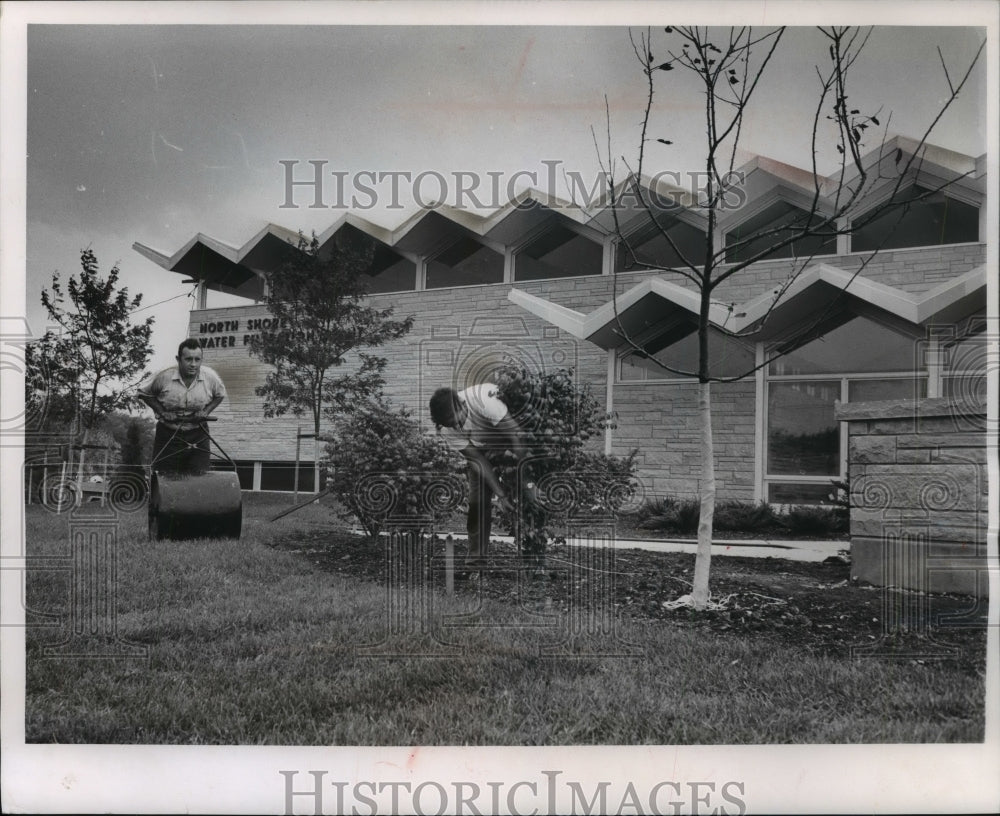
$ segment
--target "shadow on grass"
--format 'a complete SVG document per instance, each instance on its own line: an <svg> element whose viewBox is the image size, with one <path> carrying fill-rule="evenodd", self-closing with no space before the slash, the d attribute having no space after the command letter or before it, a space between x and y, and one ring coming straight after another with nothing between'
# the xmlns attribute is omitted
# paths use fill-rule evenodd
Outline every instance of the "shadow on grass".
<svg viewBox="0 0 1000 816"><path fill-rule="evenodd" d="M613 637L595 628L578 633L576 654L546 655L552 630L525 624L526 616L565 622L568 614L551 596L554 585L523 601L486 589L464 587L452 597L434 587L411 588L392 602L393 587L361 568L379 562L382 555L365 540L330 528L329 509L314 507L269 526L261 522L269 506L250 505L242 539L148 542L142 512L121 517L117 529L116 634L147 649L145 660L46 658L43 648L65 637L71 574L61 569L31 569L27 577L27 608L61 625L28 627L26 725L28 742L325 745L465 745L696 744L839 742L953 742L983 739L983 679L942 663L856 661L753 635L749 628L720 631L675 620L629 614L628 603L617 607ZM67 550L68 519L28 508L28 554L57 556ZM659 560L641 568L627 559L618 566L647 580L646 569L667 573L675 562ZM443 630L447 653L432 658L411 654L416 636L440 648ZM630 657L601 654L621 649L627 643ZM394 630L400 610L414 611ZM441 620L462 621L469 625L439 626Z"/></svg>

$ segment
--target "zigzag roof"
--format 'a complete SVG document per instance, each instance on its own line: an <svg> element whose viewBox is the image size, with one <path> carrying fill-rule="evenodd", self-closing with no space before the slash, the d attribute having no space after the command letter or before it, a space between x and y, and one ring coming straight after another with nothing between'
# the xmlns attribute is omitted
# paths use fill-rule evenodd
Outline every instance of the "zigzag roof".
<svg viewBox="0 0 1000 816"><path fill-rule="evenodd" d="M902 332L921 337L930 324L952 322L984 307L987 281L985 264L918 296L826 263L810 266L786 288L770 291L737 306L716 301L710 305L709 320L714 327L740 334L754 340L774 340L792 333L826 311L830 313L821 326L828 330L833 322L843 322L854 314L868 314ZM697 330L699 310L699 293L661 278L648 278L585 315L516 288L509 291L508 300L581 340L587 340L606 350L627 347L626 335L654 352Z"/></svg>
<svg viewBox="0 0 1000 816"><path fill-rule="evenodd" d="M610 200L607 194L586 208L533 188L523 191L495 211L484 216L445 204L416 212L394 228L384 228L352 212L345 213L318 236L322 246L347 224L411 259L420 254L428 254L452 235L470 234L495 247L515 245L548 218L565 218L585 231L592 230L594 239L615 233ZM199 232L171 255L135 242L132 248L160 267L205 281L210 288L236 292L258 283L253 281L280 257L279 251L298 240L298 232L270 222L238 248ZM756 197L774 194L792 199L815 195L812 172L757 155L740 167ZM921 147L921 173L948 179L968 174L963 184L982 195L985 161L926 144ZM643 176L639 181L643 188L657 193L663 201L676 202L677 217L697 224L705 218L696 208L695 193L657 178ZM916 141L898 135L864 157L867 165L874 168L881 161L895 161L896 150L909 157L921 146ZM827 197L839 182L835 175L820 180L820 207L830 206ZM640 212L634 208L618 211L626 232L635 227ZM743 216L740 212L723 215L723 220L734 221Z"/></svg>

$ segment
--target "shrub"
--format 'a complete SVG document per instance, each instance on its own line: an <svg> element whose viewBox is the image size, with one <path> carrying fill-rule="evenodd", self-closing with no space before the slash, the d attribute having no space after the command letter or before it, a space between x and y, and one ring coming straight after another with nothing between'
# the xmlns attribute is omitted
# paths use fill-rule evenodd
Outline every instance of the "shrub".
<svg viewBox="0 0 1000 816"><path fill-rule="evenodd" d="M829 497L833 505L846 511L850 511L850 477L849 473L843 480L839 479L832 479L831 483L833 490Z"/></svg>
<svg viewBox="0 0 1000 816"><path fill-rule="evenodd" d="M655 497L645 499L641 505L632 514L632 519L637 526L641 526L646 521L661 514L665 499Z"/></svg>
<svg viewBox="0 0 1000 816"><path fill-rule="evenodd" d="M778 533L783 534L817 536L836 535L847 531L849 523L848 510L839 507L793 506L780 513L765 502L724 501L717 504L713 524L713 530L765 535ZM687 534L696 533L700 516L700 503L697 498L679 499L667 497L645 503L634 515L638 528Z"/></svg>
<svg viewBox="0 0 1000 816"><path fill-rule="evenodd" d="M491 374L510 413L524 429L523 439L532 456L521 464L521 483L533 482L538 486L539 502L533 506L522 503L520 541L524 554L541 557L549 540L560 537L560 526L572 520L613 515L634 496L638 486L635 476L635 452L626 457L610 457L586 448L587 440L601 430L605 415L587 388L577 386L568 369L538 375L525 369L501 368ZM465 460L433 435L423 434L407 410L373 402L335 424L334 440L325 448L331 470L327 481L344 509L340 517L357 519L369 535L377 536L391 513L399 517L425 516L439 524L466 500ZM487 453L512 497L518 480L518 468L510 453ZM498 527L514 531L515 517L497 507L493 516Z"/></svg>
<svg viewBox="0 0 1000 816"><path fill-rule="evenodd" d="M534 506L521 505L520 545L526 557L540 558L548 541L560 537L560 526L571 520L615 514L634 494L638 486L635 477L635 452L626 457L610 457L588 448L588 441L602 432L607 416L587 385L578 385L570 368L541 373L521 367L503 366L492 372L493 381L498 385L500 397L521 428L524 444L534 454L520 465L522 481L534 482L539 487L539 503ZM511 457L494 457L502 481L510 485L516 484L517 474ZM511 528L515 520L507 512L499 512L496 519Z"/></svg>
<svg viewBox="0 0 1000 816"><path fill-rule="evenodd" d="M639 525L642 529L659 530L666 530L679 533L696 533L700 516L700 502L697 498L683 499L676 499L669 496L661 500L658 508L646 518Z"/></svg>
<svg viewBox="0 0 1000 816"><path fill-rule="evenodd" d="M723 501L716 506L713 525L714 529L725 531L736 531L750 533L765 533L773 531L776 526L777 517L775 512L771 506L764 501L757 503L742 501Z"/></svg>
<svg viewBox="0 0 1000 816"><path fill-rule="evenodd" d="M788 533L794 535L825 535L845 532L848 527L848 515L843 509L818 506L793 506L781 515L781 524Z"/></svg>
<svg viewBox="0 0 1000 816"><path fill-rule="evenodd" d="M380 402L368 404L338 421L334 428L335 440L325 446L330 470L327 483L343 508L341 519L356 519L370 536L377 538L389 516L413 518L424 517L438 523L451 514L461 500L465 484L459 463L440 440L423 433L407 409Z"/></svg>

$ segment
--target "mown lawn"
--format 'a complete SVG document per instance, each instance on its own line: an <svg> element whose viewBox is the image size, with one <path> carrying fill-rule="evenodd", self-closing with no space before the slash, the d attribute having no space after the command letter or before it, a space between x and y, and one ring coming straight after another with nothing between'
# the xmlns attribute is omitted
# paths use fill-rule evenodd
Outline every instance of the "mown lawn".
<svg viewBox="0 0 1000 816"><path fill-rule="evenodd" d="M466 591L449 596L439 589L393 595L378 581L319 568L309 554L270 546L309 531L311 536L337 523L326 508L312 506L271 525L263 521L288 498L251 498L241 541L148 542L142 512L121 517L118 533L117 629L119 637L146 650L145 657L102 659L46 656L44 647L66 638L70 573L56 569L31 569L26 580L29 621L56 614L57 627L28 626L26 736L28 742L323 745L432 745L679 744L965 742L983 739L983 673L962 672L947 662L850 660L733 632L697 632L668 620L617 618L612 630L584 633L567 645L552 634L568 631L563 612L535 596L534 606ZM67 553L68 516L27 507L28 553L32 556L58 556ZM406 603L430 605L433 620L463 623L420 632L420 606L401 609ZM397 633L389 632L390 606L406 622ZM358 548L373 546L359 536Z"/></svg>

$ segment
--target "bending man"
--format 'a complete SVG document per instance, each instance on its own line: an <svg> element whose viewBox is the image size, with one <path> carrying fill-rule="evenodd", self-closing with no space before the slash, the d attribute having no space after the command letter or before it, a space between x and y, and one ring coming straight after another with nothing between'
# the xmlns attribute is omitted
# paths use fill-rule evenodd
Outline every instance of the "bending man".
<svg viewBox="0 0 1000 816"><path fill-rule="evenodd" d="M190 338L178 345L177 366L166 369L151 378L138 389L138 397L153 409L157 419L153 448L153 468L161 472L204 473L210 468L210 441L204 424L205 418L225 399L226 391L222 380L211 368L202 365L202 350L197 340Z"/></svg>
<svg viewBox="0 0 1000 816"><path fill-rule="evenodd" d="M514 513L515 507L487 454L510 450L520 461L529 454L523 443L519 426L509 414L506 406L498 397L498 387L491 383L484 383L459 391L444 387L435 391L430 401L430 414L439 434L453 450L461 452L466 459L470 493L467 523L469 550L466 564L471 569L478 569L485 565L492 519L492 496L496 495L502 507Z"/></svg>

